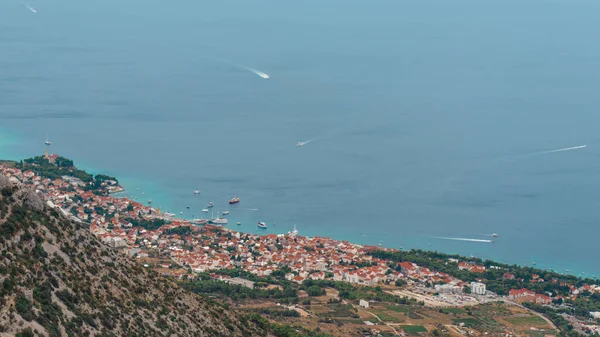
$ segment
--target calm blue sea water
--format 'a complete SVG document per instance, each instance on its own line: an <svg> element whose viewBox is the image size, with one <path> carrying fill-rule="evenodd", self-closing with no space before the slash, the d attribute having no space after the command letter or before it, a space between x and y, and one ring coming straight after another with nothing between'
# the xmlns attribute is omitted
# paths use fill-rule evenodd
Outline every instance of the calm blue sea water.
<svg viewBox="0 0 600 337"><path fill-rule="evenodd" d="M100 1L96 2L29 0L37 15L17 1L0 2L0 131L15 141L0 147L2 155L17 157L42 153L47 134L53 143L52 151L72 158L85 168L120 176L131 195L187 217L198 216L205 203L216 202L215 210L227 210L227 199L238 195L243 201L231 209L230 222L242 221L241 230L256 232L256 220L270 223L269 232L287 232L296 224L303 235L320 235L394 247L433 249L526 264L598 275L600 144L597 130L600 119L600 45L596 42L600 26L598 1L388 1L371 2L345 1L225 1L214 3L191 1ZM493 243L450 240L444 238L490 239L491 232L501 234ZM586 144L586 149L543 154L538 152ZM271 75L271 80L262 79L243 67L255 68ZM300 149L296 142L315 139ZM202 189L202 195L192 196L193 189Z"/></svg>

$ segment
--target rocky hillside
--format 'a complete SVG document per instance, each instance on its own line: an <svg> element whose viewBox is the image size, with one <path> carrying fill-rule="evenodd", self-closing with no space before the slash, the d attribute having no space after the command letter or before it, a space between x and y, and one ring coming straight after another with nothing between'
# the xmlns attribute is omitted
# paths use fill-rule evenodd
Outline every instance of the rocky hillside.
<svg viewBox="0 0 600 337"><path fill-rule="evenodd" d="M59 211L50 208L32 191L22 186L12 185L5 176L0 175L0 336L242 336L265 336L265 332L216 303L210 303L203 298L182 289L174 282L155 275L125 256L102 244L86 229L62 216Z"/></svg>

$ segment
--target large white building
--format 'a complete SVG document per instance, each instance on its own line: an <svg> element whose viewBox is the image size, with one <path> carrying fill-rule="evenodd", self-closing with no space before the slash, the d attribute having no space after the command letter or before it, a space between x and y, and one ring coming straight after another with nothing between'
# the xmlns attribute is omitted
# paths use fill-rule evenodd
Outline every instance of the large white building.
<svg viewBox="0 0 600 337"><path fill-rule="evenodd" d="M475 282L471 282L471 292L472 294L485 295L486 293L486 285L483 283Z"/></svg>
<svg viewBox="0 0 600 337"><path fill-rule="evenodd" d="M463 288L455 285L449 284L445 284L441 285L435 285L434 287L437 292L444 294L459 294L463 292Z"/></svg>

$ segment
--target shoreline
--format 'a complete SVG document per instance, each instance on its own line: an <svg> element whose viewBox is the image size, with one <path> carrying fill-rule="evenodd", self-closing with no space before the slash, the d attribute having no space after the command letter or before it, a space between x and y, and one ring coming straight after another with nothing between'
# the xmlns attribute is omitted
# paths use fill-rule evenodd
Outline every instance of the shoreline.
<svg viewBox="0 0 600 337"><path fill-rule="evenodd" d="M381 246L368 246L322 236L302 236L296 230L283 234L268 233L250 234L224 226L210 224L198 225L161 212L125 197L114 197L108 190L121 188L118 178L102 174L94 175L76 168L72 160L55 155L30 158L0 166L0 171L10 183L33 189L49 207L69 218L84 225L99 241L121 253L132 257L145 267L160 269L163 275L194 280L202 275L216 275L233 271L265 278L275 276L300 285L306 282L343 283L353 286L384 287L399 292L398 296L422 298L444 305L460 306L466 298L475 305L497 300L519 304L526 303L551 305L552 310L562 311L564 301L577 307L582 314L571 316L574 320L592 314L590 308L600 308L600 286L597 276L584 278L545 270L460 255L413 249L406 251Z"/></svg>
<svg viewBox="0 0 600 337"><path fill-rule="evenodd" d="M383 233L369 233L368 235L346 231L339 233L325 226L320 227L318 232L304 229L299 225L299 230L305 234L314 237L324 237L351 242L356 244L378 246L382 248L409 250L413 249L427 251L441 252L450 255L468 256L453 249L438 248L444 244L441 243L434 248L426 246L425 242L438 239L436 238L415 234L403 236L396 244L390 244L390 237ZM120 179L121 190L110 193L112 197L122 198L147 205L147 199L153 199L152 207L159 208L163 214L168 212L176 214L171 221L190 221L195 218L205 218L210 213L201 213L192 217L187 214L181 217L178 210L173 207L170 198L165 194L161 192L161 188L154 183L150 183L138 177ZM574 264L554 260L548 261L534 257L527 258L520 261L510 260L497 257L492 254L475 254L474 256L482 259L495 261L506 264L515 264L532 268L572 275L579 277L585 277L600 273L592 268L579 267ZM292 230L294 224L288 224L278 227L269 226L267 230L254 228L253 222L245 219L242 212L242 216L234 219L228 227L232 230L249 234L281 234ZM460 244L471 245L476 248L486 243L465 241ZM128 186L131 184L148 187L149 189L147 194L133 186ZM143 194L135 199L136 191ZM238 221L242 222L242 226L234 225ZM96 170L90 166L89 170ZM532 260L537 263L532 265ZM449 241L446 245L452 245ZM233 214L229 217L233 218Z"/></svg>

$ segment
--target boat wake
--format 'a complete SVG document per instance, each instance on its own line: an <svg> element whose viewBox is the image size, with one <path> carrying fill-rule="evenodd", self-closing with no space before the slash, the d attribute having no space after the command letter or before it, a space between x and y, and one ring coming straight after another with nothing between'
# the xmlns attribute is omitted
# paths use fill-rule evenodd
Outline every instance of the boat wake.
<svg viewBox="0 0 600 337"><path fill-rule="evenodd" d="M473 242L484 243L492 243L493 241L494 240L482 239L463 238L444 237L434 237L432 238L448 240L461 241Z"/></svg>
<svg viewBox="0 0 600 337"><path fill-rule="evenodd" d="M37 13L37 11L32 7L28 4L23 1L20 1L25 7L33 13Z"/></svg>
<svg viewBox="0 0 600 337"><path fill-rule="evenodd" d="M249 208L245 210L252 211L258 211L258 209L256 208Z"/></svg>
<svg viewBox="0 0 600 337"><path fill-rule="evenodd" d="M255 69L242 66L238 66L241 68L251 72L264 79L270 79L270 76L267 74L261 71Z"/></svg>
<svg viewBox="0 0 600 337"><path fill-rule="evenodd" d="M253 68L238 64L215 58L210 58L210 60L226 65L237 68L242 70L247 71L256 75L263 79L267 79L266 80L270 79L270 75L262 71Z"/></svg>
<svg viewBox="0 0 600 337"><path fill-rule="evenodd" d="M297 143L297 146L300 147L310 143L318 139L316 138L312 138L314 139L310 139L305 141L301 141Z"/></svg>
<svg viewBox="0 0 600 337"><path fill-rule="evenodd" d="M534 154L547 154L560 152L576 150L581 149L583 149L587 147L587 145L579 145L581 146L576 146L564 148L557 149L544 151L538 152Z"/></svg>

